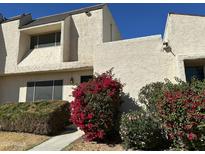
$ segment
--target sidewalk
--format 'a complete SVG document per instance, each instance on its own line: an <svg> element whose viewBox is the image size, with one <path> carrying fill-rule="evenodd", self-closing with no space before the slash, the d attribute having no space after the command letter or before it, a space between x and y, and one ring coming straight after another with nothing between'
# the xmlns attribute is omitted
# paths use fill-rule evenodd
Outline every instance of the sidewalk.
<svg viewBox="0 0 205 154"><path fill-rule="evenodd" d="M81 136L85 133L79 130L78 130L74 132L65 132L65 134L60 135L52 137L48 140L33 148L28 151L59 151L61 150L77 139L81 137Z"/></svg>

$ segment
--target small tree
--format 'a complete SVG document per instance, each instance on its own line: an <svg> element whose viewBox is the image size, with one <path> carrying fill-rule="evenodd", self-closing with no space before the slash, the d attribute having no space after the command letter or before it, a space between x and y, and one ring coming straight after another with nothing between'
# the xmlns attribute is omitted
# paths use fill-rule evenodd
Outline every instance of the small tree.
<svg viewBox="0 0 205 154"><path fill-rule="evenodd" d="M115 79L112 73L112 69L100 75L94 76L94 79L89 81L90 82L81 83L78 87L74 89L73 93L74 101L71 102L71 121L78 127L85 132L85 136L87 140L91 141L92 140L98 140L106 138L109 134L113 131L117 121L118 111L121 101L122 89L123 85L121 84L119 80Z"/></svg>

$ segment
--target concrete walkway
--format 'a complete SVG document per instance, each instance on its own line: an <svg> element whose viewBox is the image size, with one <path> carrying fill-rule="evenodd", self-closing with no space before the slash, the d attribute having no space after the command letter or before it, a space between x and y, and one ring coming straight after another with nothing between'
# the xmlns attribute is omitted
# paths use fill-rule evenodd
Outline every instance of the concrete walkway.
<svg viewBox="0 0 205 154"><path fill-rule="evenodd" d="M81 137L81 136L85 133L79 130L78 130L74 132L69 132L69 131L64 133L64 134L52 137L48 140L33 148L28 151L59 151L61 150L70 144L77 139Z"/></svg>

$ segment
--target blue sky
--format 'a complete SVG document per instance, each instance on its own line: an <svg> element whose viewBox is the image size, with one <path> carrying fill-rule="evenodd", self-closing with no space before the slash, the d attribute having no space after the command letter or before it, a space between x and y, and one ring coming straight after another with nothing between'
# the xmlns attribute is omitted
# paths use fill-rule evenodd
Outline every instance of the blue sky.
<svg viewBox="0 0 205 154"><path fill-rule="evenodd" d="M194 14L205 15L205 4L155 4L128 4L109 4L108 5L121 32L123 38L131 38L144 36L158 34L163 34L167 16L168 12L185 13ZM4 4L0 3L0 11L4 16L9 17L24 13L32 13L33 18L64 12L88 6L94 5L96 4L68 4L70 3L64 4Z"/></svg>

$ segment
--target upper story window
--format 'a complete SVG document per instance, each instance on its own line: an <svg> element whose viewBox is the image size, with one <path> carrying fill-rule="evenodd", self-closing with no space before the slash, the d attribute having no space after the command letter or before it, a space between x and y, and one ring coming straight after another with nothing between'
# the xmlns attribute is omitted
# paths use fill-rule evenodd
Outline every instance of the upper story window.
<svg viewBox="0 0 205 154"><path fill-rule="evenodd" d="M31 49L40 48L44 47L55 46L60 45L61 32L57 32L53 33L46 34L31 36L30 50Z"/></svg>

